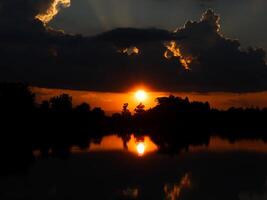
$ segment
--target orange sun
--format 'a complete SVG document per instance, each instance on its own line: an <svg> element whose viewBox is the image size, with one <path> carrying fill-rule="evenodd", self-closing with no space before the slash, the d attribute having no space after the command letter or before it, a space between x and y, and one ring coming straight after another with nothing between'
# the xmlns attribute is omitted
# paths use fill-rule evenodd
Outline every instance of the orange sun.
<svg viewBox="0 0 267 200"><path fill-rule="evenodd" d="M146 92L143 90L138 90L137 92L136 90L135 97L136 99L141 102L147 99L147 92Z"/></svg>

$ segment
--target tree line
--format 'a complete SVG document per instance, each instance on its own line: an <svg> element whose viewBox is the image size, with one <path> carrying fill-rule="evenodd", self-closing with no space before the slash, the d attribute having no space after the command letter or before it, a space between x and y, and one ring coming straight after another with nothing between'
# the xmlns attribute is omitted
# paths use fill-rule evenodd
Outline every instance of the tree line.
<svg viewBox="0 0 267 200"><path fill-rule="evenodd" d="M111 116L107 116L101 107L92 108L87 102L73 107L71 95L63 94L53 97L38 104L35 99L36 95L33 93L28 85L23 83L10 83L2 82L0 85L0 123L1 127L0 142L0 153L3 159L11 166L15 166L19 163L28 163L32 158L32 153L34 149L40 149L43 155L48 155L49 149L53 149L53 154L63 157L68 155L70 146L75 145L82 147L88 147L89 141L93 141L100 142L102 137L113 133L121 137L127 143L130 134L135 133L136 136L149 135L155 144L157 144L160 152L175 153L193 144L208 144L209 138L213 135L218 135L233 141L240 139L261 139L267 142L266 131L267 108L236 108L232 107L227 110L220 110L212 108L208 102L201 102L191 101L187 98L178 97L171 95L167 97L160 97L156 99L157 103L155 107L147 109L142 103L138 104L132 114L128 108L128 103L123 104L121 112L115 113Z"/></svg>

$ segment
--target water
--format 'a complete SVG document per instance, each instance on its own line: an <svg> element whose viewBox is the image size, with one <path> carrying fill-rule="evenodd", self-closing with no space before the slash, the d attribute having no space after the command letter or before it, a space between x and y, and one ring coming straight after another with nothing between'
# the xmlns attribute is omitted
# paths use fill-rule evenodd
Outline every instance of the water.
<svg viewBox="0 0 267 200"><path fill-rule="evenodd" d="M77 146L71 146L71 156L64 159L53 157L42 158L36 150L36 159L26 174L9 175L1 178L0 183L1 191L0 195L1 199L156 199L166 199L171 200L178 199L191 200L195 199L214 200L267 200L267 144L260 140L240 140L233 143L218 137L212 137L208 143L191 145L187 148L182 149L177 153L162 151L162 143L160 147L150 136L137 136L131 135L125 138L113 135L103 137L101 141L91 141L89 147L82 149Z"/></svg>

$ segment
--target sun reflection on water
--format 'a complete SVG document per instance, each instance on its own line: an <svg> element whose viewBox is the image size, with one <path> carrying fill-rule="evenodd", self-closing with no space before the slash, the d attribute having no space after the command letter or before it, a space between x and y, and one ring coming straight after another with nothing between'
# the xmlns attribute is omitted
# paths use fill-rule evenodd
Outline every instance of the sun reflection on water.
<svg viewBox="0 0 267 200"><path fill-rule="evenodd" d="M138 155L141 156L144 154L145 150L145 146L144 142L139 142L138 144L137 142L136 148Z"/></svg>
<svg viewBox="0 0 267 200"><path fill-rule="evenodd" d="M95 143L91 142L88 148L88 149L83 150L77 146L72 146L70 151L73 153L97 152L102 151L123 151L130 152L139 156L143 156L146 154L154 152L158 150L158 148L156 144L152 141L150 137L146 136L138 137L132 134L127 137L120 137L116 135L104 136L100 143Z"/></svg>
<svg viewBox="0 0 267 200"><path fill-rule="evenodd" d="M128 150L133 153L137 154L139 156L143 156L150 153L157 151L158 149L157 145L152 141L150 137L146 136L140 137L136 137L133 135L131 135L130 139L127 145L128 145Z"/></svg>
<svg viewBox="0 0 267 200"><path fill-rule="evenodd" d="M77 145L71 146L69 150L73 154L78 154L91 152L108 151L114 151L129 152L136 155L141 156L149 155L150 153L157 152L161 147L156 144L149 136L137 136L132 134L127 136L111 135L105 136L100 140L90 140L87 147L83 148ZM188 152L192 153L205 151L208 152L226 152L231 151L248 152L267 153L267 146L265 142L261 140L242 140L232 143L225 139L217 137L211 137L208 145L189 145ZM34 149L32 154L36 157L41 157L43 153L42 153L40 149ZM51 147L48 152L47 151L48 155L51 155L53 151Z"/></svg>

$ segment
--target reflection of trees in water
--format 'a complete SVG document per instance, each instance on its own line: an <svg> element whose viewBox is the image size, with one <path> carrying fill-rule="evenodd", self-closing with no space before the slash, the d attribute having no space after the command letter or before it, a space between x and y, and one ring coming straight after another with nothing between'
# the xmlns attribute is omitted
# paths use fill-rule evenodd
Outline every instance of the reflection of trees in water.
<svg viewBox="0 0 267 200"><path fill-rule="evenodd" d="M9 168L10 165L14 166L27 165L32 158L32 153L33 149L39 149L43 156L47 156L51 148L53 156L67 157L71 146L77 145L83 148L87 148L91 140L99 144L103 136L113 133L117 133L122 139L124 148L126 149L132 133L135 133L135 137L141 139L142 135L148 135L159 148L160 152L173 154L179 152L183 149L188 149L189 145L208 144L210 136L215 132L220 136L234 141L242 138L267 140L265 121L267 117L267 109L262 109L252 108L248 109L238 108L231 108L226 111L221 111L210 108L209 103L195 102L190 102L188 98L184 99L172 96L157 98L157 105L150 109L146 110L142 103L138 105L133 115L129 112L127 103L123 105L121 113L117 113L110 117L106 116L104 111L100 108L91 108L89 104L84 103L75 107L72 104L72 99L69 95L65 94L55 97L38 105L35 102L35 95L32 93L27 85L20 83L0 83L0 117L1 129L5 130L1 135L0 154L4 161L2 167Z"/></svg>
<svg viewBox="0 0 267 200"><path fill-rule="evenodd" d="M121 136L123 142L123 146L125 150L128 150L128 142L129 142L131 138L130 134L126 134L126 135Z"/></svg>
<svg viewBox="0 0 267 200"><path fill-rule="evenodd" d="M165 194L165 200L178 200L181 195L182 190L190 188L191 184L190 176L187 172L182 178L179 183L169 183L165 184L163 189Z"/></svg>

